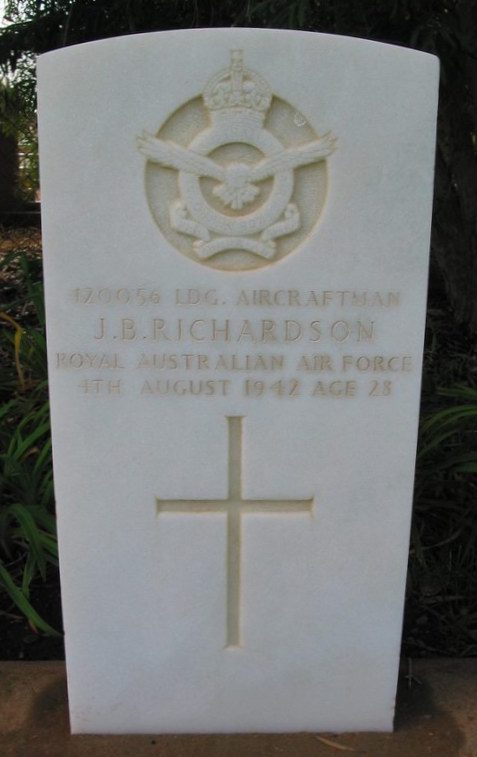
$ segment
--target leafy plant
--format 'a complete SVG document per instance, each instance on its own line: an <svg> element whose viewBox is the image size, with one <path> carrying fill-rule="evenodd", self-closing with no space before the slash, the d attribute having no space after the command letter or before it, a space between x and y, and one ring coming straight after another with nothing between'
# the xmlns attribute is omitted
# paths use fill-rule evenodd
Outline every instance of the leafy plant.
<svg viewBox="0 0 477 757"><path fill-rule="evenodd" d="M426 354L427 375L424 382L424 413L421 419L416 474L415 502L408 576L408 592L405 631L406 647L409 654L470 656L477 654L477 521L475 514L477 495L477 390L475 382L476 343L468 343L466 335L452 326L444 313L436 314L431 311L430 344ZM450 378L468 381L446 389L436 389L435 385Z"/></svg>
<svg viewBox="0 0 477 757"><path fill-rule="evenodd" d="M53 489L49 411L46 374L46 351L42 289L39 274L40 258L16 251L4 256L0 264L0 273L9 284L5 290L10 299L6 310L1 312L0 353L2 364L0 379L0 398L2 402L0 413L0 503L0 585L13 603L27 618L32 628L50 634L57 634L31 603L31 588L37 580L46 581L50 569L58 565Z"/></svg>
<svg viewBox="0 0 477 757"><path fill-rule="evenodd" d="M459 403L439 410L423 420L421 427L421 441L419 453L419 460L435 474L437 464L440 472L447 470L452 474L472 474L477 473L477 389L470 386L456 386L452 388L440 390L439 395L443 397L448 397L459 401ZM420 485L424 484L424 478Z"/></svg>
<svg viewBox="0 0 477 757"><path fill-rule="evenodd" d="M18 62L15 72L7 76L0 77L0 131L6 137L12 139L17 148L18 162L18 173L15 185L15 193L20 202L28 203L35 200L39 183L39 174L36 111L36 83L32 56L26 55Z"/></svg>

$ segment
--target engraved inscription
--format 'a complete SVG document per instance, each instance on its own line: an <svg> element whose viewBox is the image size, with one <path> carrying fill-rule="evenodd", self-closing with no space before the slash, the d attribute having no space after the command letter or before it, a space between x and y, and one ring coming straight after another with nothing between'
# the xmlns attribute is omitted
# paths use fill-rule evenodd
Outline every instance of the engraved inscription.
<svg viewBox="0 0 477 757"><path fill-rule="evenodd" d="M197 262L224 270L236 271L256 268L278 260L290 252L309 234L322 210L326 195L326 174L324 163L334 150L336 139L328 132L319 136L302 116L298 122L296 110L273 94L269 86L261 76L245 67L242 50L232 50L230 67L220 71L207 83L202 96L185 104L164 123L155 136L145 132L138 139L138 148L148 161L146 171L146 190L152 214L164 235L178 250Z"/></svg>
<svg viewBox="0 0 477 757"><path fill-rule="evenodd" d="M178 289L155 280L148 288L138 281L127 286L109 287L79 287L68 292L67 298L89 317L89 340L66 346L55 354L55 368L63 374L81 374L82 381L75 386L89 397L139 396L146 401L167 397L185 402L192 398L202 398L207 402L226 397L253 403L264 398L297 403L310 396L318 402L348 401L357 398L390 401L400 396L401 387L414 373L414 355L390 352L390 329L401 329L397 318L405 293L390 289L246 289L198 286L191 280ZM110 381L120 376L121 382Z"/></svg>
<svg viewBox="0 0 477 757"><path fill-rule="evenodd" d="M308 498L289 500L260 500L243 498L242 475L242 417L228 417L228 497L224 500L204 500L156 499L157 513L225 513L227 520L227 536L226 559L227 582L226 633L226 649L241 646L240 627L241 587L241 519L243 514L260 513L274 513L278 514L297 513L312 513L314 498Z"/></svg>
<svg viewBox="0 0 477 757"><path fill-rule="evenodd" d="M121 394L121 380L111 380L87 378L80 382L78 386L84 394L96 396L99 395L103 396L108 395L112 396Z"/></svg>
<svg viewBox="0 0 477 757"><path fill-rule="evenodd" d="M337 290L260 289L241 289L230 303L224 300L219 290L195 288L175 289L173 301L175 305L186 306L197 306L201 305L212 306L231 304L241 306L319 308L328 308L332 306L342 308L394 308L400 306L400 293L396 291ZM73 303L83 305L104 305L108 306L127 305L153 306L163 302L163 294L158 287L153 288L137 287L122 287L115 289L107 288L82 287L72 290Z"/></svg>
<svg viewBox="0 0 477 757"><path fill-rule="evenodd" d="M97 321L93 335L94 340L101 340L110 336L123 342L146 340L156 342L215 342L255 344L264 344L268 343L285 344L303 341L319 342L324 338L339 344L349 341L364 342L374 341L375 323L370 320L347 321L341 320L332 322L319 320L301 321L294 319L259 319L203 318L179 318L175 319L155 318L144 320L122 318L113 323L101 316Z"/></svg>

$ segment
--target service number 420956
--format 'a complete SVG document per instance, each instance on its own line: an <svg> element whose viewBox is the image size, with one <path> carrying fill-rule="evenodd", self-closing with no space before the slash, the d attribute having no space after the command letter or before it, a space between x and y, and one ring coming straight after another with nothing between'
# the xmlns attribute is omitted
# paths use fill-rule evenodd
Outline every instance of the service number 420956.
<svg viewBox="0 0 477 757"><path fill-rule="evenodd" d="M158 304L161 300L159 290L147 288L97 288L83 287L73 289L74 301L78 304L89 304L112 305L119 304L123 305L128 304L144 305L149 304Z"/></svg>

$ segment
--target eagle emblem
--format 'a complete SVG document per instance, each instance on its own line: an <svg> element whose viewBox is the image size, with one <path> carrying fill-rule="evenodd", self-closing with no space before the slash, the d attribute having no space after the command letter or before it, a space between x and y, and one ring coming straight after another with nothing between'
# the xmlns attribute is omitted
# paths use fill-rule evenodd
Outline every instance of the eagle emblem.
<svg viewBox="0 0 477 757"><path fill-rule="evenodd" d="M271 91L264 79L244 66L242 50L233 50L229 68L218 72L208 83L203 94L203 104L209 115L208 127L199 131L187 145L146 132L137 138L137 147L150 165L177 172L178 195L169 202L168 212L170 228L191 241L191 256L202 263L234 252L234 260L242 264L231 266L232 270L247 268L247 259L254 259L254 266L275 260L278 240L294 234L303 225L300 210L294 196L296 170L304 167L322 163L335 151L336 139L329 131L308 141L288 146L264 124L273 99ZM295 110L294 127L295 131L307 122ZM245 253L245 266L242 258L237 257L237 252ZM228 146L235 148L229 157ZM203 190L207 182L208 194Z"/></svg>

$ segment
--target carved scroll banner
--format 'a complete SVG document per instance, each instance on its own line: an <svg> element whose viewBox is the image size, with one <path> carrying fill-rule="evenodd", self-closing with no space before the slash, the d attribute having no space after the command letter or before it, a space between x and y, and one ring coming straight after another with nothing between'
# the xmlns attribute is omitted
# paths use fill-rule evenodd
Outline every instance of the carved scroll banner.
<svg viewBox="0 0 477 757"><path fill-rule="evenodd" d="M215 29L136 35L72 47L40 56L38 68L41 178L54 461L71 725L74 733L130 733L391 730L393 721L412 498L424 326L438 79L437 59L419 52L352 38L270 30Z"/></svg>

